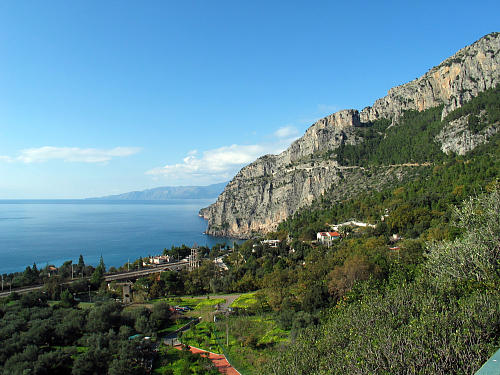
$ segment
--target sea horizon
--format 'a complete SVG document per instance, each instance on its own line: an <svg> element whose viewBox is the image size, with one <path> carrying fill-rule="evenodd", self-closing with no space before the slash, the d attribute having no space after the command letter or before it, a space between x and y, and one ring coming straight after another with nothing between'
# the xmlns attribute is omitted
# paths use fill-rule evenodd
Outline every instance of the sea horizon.
<svg viewBox="0 0 500 375"><path fill-rule="evenodd" d="M35 263L39 269L49 264L59 266L66 261L77 262L81 253L86 264L96 265L102 255L107 268L120 266L141 257L159 254L165 249L169 249L173 246L212 246L218 243L231 243L240 241L230 238L205 235L206 221L197 214L199 210L214 202L216 198L208 199L128 200L85 199L0 199L0 274L5 274L22 271Z"/></svg>

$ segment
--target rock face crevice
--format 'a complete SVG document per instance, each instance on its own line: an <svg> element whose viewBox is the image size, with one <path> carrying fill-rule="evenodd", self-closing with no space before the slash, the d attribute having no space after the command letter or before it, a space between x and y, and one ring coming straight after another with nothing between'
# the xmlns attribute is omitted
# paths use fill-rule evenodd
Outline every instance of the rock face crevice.
<svg viewBox="0 0 500 375"><path fill-rule="evenodd" d="M499 69L500 61L500 33L493 33L464 48L419 78L406 84L390 89L387 96L377 100L371 107L364 108L361 112L352 109L339 111L316 122L303 135L279 155L266 155L240 170L214 204L200 211L200 215L208 220L207 234L247 238L255 234L275 230L280 222L301 208L310 204L327 190L334 189L341 182L345 184L345 169L329 156L343 144L355 145L363 141L356 133L356 127L382 118L391 119L395 124L405 110L424 110L444 104L442 117L485 90L494 87L500 83ZM458 135L465 134L460 124L449 123L450 129L435 139L442 144L443 152L467 152L478 144L486 142L487 137L496 131L497 127L488 130L483 134L468 137L464 147L454 147Z"/></svg>

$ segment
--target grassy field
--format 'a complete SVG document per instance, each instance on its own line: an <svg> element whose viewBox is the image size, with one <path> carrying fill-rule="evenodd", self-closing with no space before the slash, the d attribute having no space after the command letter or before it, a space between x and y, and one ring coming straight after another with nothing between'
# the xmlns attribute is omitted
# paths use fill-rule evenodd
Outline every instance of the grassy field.
<svg viewBox="0 0 500 375"><path fill-rule="evenodd" d="M213 298L209 299L205 299L201 301L196 305L195 310L213 309L216 305L225 303L225 299L221 298Z"/></svg>
<svg viewBox="0 0 500 375"><path fill-rule="evenodd" d="M267 362L275 349L276 345L287 341L289 336L289 332L279 328L272 315L268 314L263 315L245 316L233 316L217 323L218 336L222 339L220 344L225 345L226 327L227 326L229 345L224 347L224 352L231 364L235 367L243 374L252 374L256 375L260 374L260 367L263 363Z"/></svg>
<svg viewBox="0 0 500 375"><path fill-rule="evenodd" d="M249 293L243 294L233 302L230 306L230 307L237 308L248 308L253 306L258 303L256 296L256 292L253 292Z"/></svg>
<svg viewBox="0 0 500 375"><path fill-rule="evenodd" d="M192 374L220 375L217 370L207 370L207 363L208 359L196 357L189 352L182 351L161 345L159 349L159 355L157 360L155 360L153 374L175 375Z"/></svg>
<svg viewBox="0 0 500 375"><path fill-rule="evenodd" d="M220 354L222 354L222 351L216 340L214 323L208 322L202 322L193 327L187 331L183 333L181 338L181 342L187 345L192 346L205 350Z"/></svg>
<svg viewBox="0 0 500 375"><path fill-rule="evenodd" d="M79 302L78 307L82 309L89 309L94 307L94 303L88 302Z"/></svg>
<svg viewBox="0 0 500 375"><path fill-rule="evenodd" d="M221 298L214 298L192 297L176 297L172 298L163 298L157 299L150 301L152 303L165 302L173 306L178 306L189 307L195 310L213 309L217 304L221 304L225 302L225 299Z"/></svg>
<svg viewBox="0 0 500 375"><path fill-rule="evenodd" d="M186 325L192 319L185 317L187 318L181 318L176 320L174 324L168 327L158 331L159 336L160 335L164 335L167 334L172 333Z"/></svg>

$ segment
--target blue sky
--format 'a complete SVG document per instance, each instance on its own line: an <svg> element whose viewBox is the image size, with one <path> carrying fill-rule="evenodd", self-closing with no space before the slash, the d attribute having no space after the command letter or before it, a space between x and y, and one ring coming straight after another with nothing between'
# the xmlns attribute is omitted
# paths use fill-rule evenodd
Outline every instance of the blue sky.
<svg viewBox="0 0 500 375"><path fill-rule="evenodd" d="M491 31L499 31L500 5L495 1L411 2L201 1L12 1L0 1L0 199L19 198L76 198L112 194L167 185L204 185L228 180L243 166L262 154L281 151L317 119L344 108L361 109L385 94L393 86L412 80L461 48Z"/></svg>

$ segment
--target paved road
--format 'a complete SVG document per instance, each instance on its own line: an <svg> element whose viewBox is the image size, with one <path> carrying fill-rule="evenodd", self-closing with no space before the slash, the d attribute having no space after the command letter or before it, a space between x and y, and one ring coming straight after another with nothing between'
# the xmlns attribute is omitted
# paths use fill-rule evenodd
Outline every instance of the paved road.
<svg viewBox="0 0 500 375"><path fill-rule="evenodd" d="M107 282L113 281L133 279L148 275L154 273L160 272L166 270L175 270L183 268L188 266L188 262L176 262L145 269L140 270L107 275L104 276L104 280ZM12 289L12 292L18 292L16 293L22 294L41 289L45 285L38 285L24 288ZM11 291L6 289L2 292L0 292L0 297L5 297L9 295ZM68 284L78 279L74 279L63 283L64 284ZM84 279L90 279L88 277Z"/></svg>
<svg viewBox="0 0 500 375"><path fill-rule="evenodd" d="M28 292L37 290L42 288L44 286L42 285L37 285L39 286L35 286L23 288L13 289L12 292L16 292L20 294L24 293L28 293ZM6 289L2 292L0 292L0 297L4 297L8 296L11 292L8 288L4 288Z"/></svg>
<svg viewBox="0 0 500 375"><path fill-rule="evenodd" d="M157 266L153 268L142 269L140 270L120 273L108 275L104 276L105 281L113 281L130 279L137 278L154 273L160 272L166 270L175 270L187 267L189 264L186 262L177 262L175 263L170 263L163 265Z"/></svg>

